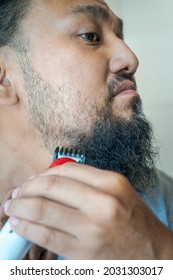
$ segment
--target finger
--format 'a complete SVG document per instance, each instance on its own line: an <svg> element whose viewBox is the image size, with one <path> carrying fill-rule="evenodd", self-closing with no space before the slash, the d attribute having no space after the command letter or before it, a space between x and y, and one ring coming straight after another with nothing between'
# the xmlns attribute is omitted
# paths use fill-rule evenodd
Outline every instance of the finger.
<svg viewBox="0 0 173 280"><path fill-rule="evenodd" d="M11 201L7 210L6 211L9 216L14 216L19 219L23 219L58 230L60 230L76 237L80 232L82 232L87 228L88 220L82 212L77 209L71 208L64 205L40 198L24 198L22 199L15 199Z"/></svg>
<svg viewBox="0 0 173 280"><path fill-rule="evenodd" d="M59 231L37 224L32 223L24 220L20 220L17 226L13 226L11 223L11 228L17 233L33 243L54 253L57 255L61 255L67 258L69 257L69 252L77 247L77 239L74 237L67 234L63 232Z"/></svg>
<svg viewBox="0 0 173 280"><path fill-rule="evenodd" d="M89 209L93 212L96 204L101 207L104 203L105 195L97 189L93 188L90 186L76 180L55 175L44 176L39 176L34 179L26 181L24 185L20 189L17 196L18 198L23 197L41 197L45 198L49 200L55 201L73 208L83 209Z"/></svg>
<svg viewBox="0 0 173 280"><path fill-rule="evenodd" d="M111 171L107 170L101 170L97 168L87 165L72 163L66 163L66 164L58 166L54 168L49 169L44 172L40 174L40 176L55 175L56 175L77 180L82 182L108 194L117 195L122 192L122 189L128 191L127 189L132 190L132 188L126 177L116 172Z"/></svg>

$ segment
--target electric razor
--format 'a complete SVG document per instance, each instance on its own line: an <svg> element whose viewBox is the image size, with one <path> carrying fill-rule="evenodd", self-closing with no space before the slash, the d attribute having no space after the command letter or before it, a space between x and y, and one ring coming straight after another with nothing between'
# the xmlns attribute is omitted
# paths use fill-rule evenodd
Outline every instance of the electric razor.
<svg viewBox="0 0 173 280"><path fill-rule="evenodd" d="M32 247L32 243L14 232L11 228L10 225L9 220L8 220L0 231L0 260L23 260L26 255L31 248ZM52 168L56 166L61 165L67 162L72 162L85 163L85 156L82 152L82 151L71 149L65 148L61 148L57 147L54 153L53 160L53 161L49 167L50 168Z"/></svg>

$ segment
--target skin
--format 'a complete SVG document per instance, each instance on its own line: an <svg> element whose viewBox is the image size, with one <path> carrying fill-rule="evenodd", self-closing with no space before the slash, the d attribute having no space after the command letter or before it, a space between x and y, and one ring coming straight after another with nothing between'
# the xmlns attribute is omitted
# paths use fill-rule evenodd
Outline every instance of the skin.
<svg viewBox="0 0 173 280"><path fill-rule="evenodd" d="M5 169L1 170L1 202L10 187L22 186L13 192L13 199L6 202L4 206L5 213L10 217L12 228L17 232L34 243L68 259L158 259L173 258L172 233L162 224L158 220L136 195L127 179L118 173L100 170L89 166L70 163L47 170L52 158L53 145L47 150L42 135L31 120L27 94L24 87L24 81L22 71L17 54L9 47L3 47L0 53L0 100L1 156L1 166L6 165ZM138 59L125 43L119 33L118 18L111 12L103 1L89 0L87 4L93 4L102 7L108 11L110 19L106 22L100 19L96 22L91 15L75 14L67 14L67 10L87 2L83 0L65 1L43 1L39 0L24 21L23 26L25 36L29 42L32 64L34 69L44 81L55 87L62 85L73 90L71 91L59 92L59 97L64 102L60 112L71 112L70 116L62 113L63 121L70 126L84 131L87 137L90 133L92 123L97 120L97 112L93 110L94 104L100 111L105 105L105 95L107 82L118 74L129 75L133 80L138 64ZM132 101L139 94L134 90L129 90L127 94L117 95L112 101L111 107L118 117L128 119L133 118ZM103 41L96 43L85 38L84 33L91 32L102 32ZM47 123L60 132L60 123L52 123L48 117ZM60 137L58 145L69 144L69 139L64 139ZM76 112L76 104L80 104L78 114ZM79 114L81 116L80 122L76 122ZM33 177L26 179L34 174L38 174ZM58 120L58 113L54 107ZM56 97L52 96L52 101Z"/></svg>

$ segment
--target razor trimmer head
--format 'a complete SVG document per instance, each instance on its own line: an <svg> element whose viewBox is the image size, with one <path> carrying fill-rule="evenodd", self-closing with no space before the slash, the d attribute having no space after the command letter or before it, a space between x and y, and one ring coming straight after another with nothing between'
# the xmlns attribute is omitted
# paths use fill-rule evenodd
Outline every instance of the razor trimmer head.
<svg viewBox="0 0 173 280"><path fill-rule="evenodd" d="M55 160L61 158L69 158L79 163L85 163L86 158L84 153L80 150L71 148L67 148L63 147L61 148L57 147L54 153L54 155L53 159Z"/></svg>

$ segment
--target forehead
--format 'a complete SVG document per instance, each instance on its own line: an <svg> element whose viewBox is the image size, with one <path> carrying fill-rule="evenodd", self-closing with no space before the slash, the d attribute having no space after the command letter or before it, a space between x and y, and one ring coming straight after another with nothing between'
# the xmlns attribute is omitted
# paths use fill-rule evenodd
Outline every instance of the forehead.
<svg viewBox="0 0 173 280"><path fill-rule="evenodd" d="M53 7L57 6L63 9L67 8L68 10L68 7L75 5L80 5L95 4L99 4L103 6L108 8L108 6L104 0L33 0L36 2L34 3L42 2L46 5L48 5L52 7L55 6Z"/></svg>
<svg viewBox="0 0 173 280"><path fill-rule="evenodd" d="M97 14L101 13L102 15L106 15L107 12L108 17L113 18L115 19L116 17L105 2L104 0L33 0L33 10L36 11L41 9L41 7L43 12L43 8L47 10L46 11L47 15L52 13L56 14L57 17L62 17L66 15L73 14L79 15L81 13L86 14L88 13L84 13L84 11L89 13L89 9L83 9L82 11L82 7L88 7L86 6L95 7L100 7L100 11L99 9L95 10L98 13L94 15L97 16ZM94 11L94 10L90 9L90 12ZM76 11L76 13L73 12Z"/></svg>

